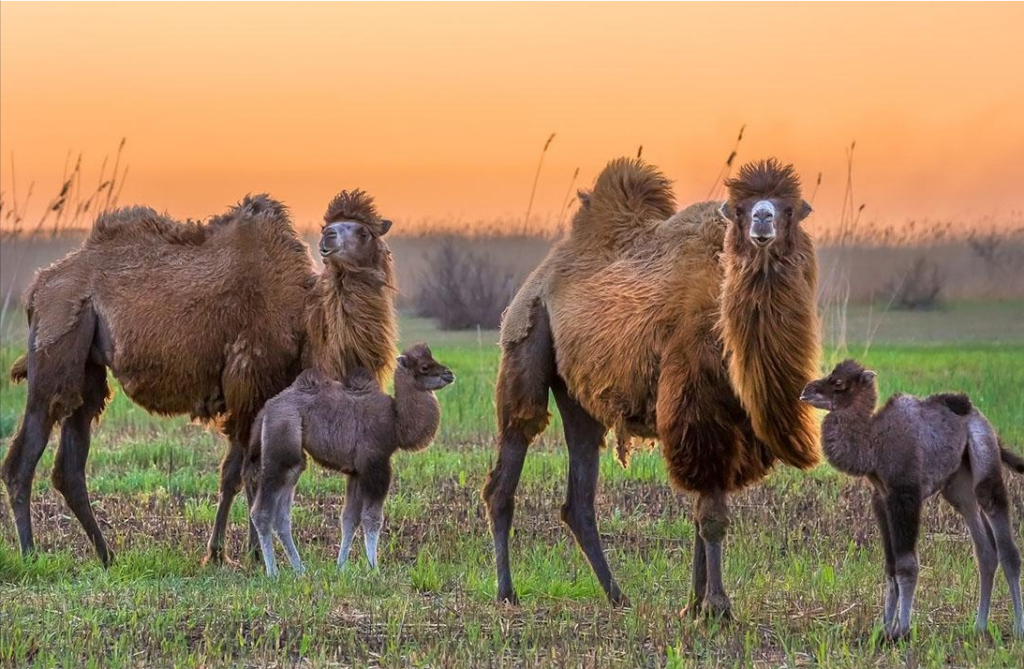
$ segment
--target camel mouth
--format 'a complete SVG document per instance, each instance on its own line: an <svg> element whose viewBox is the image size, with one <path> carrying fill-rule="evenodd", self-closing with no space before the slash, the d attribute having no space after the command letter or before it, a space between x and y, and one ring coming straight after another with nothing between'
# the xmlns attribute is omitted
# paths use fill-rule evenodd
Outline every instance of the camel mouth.
<svg viewBox="0 0 1024 669"><path fill-rule="evenodd" d="M772 244L774 240L774 236L770 237L750 237L751 241L756 247L761 248L766 248Z"/></svg>
<svg viewBox="0 0 1024 669"><path fill-rule="evenodd" d="M323 258L326 258L336 253L337 249L332 248L330 249L320 244L319 249L320 256Z"/></svg>
<svg viewBox="0 0 1024 669"><path fill-rule="evenodd" d="M811 393L804 391L799 397L800 401L816 408L828 411L833 410L832 402L819 394L811 392Z"/></svg>

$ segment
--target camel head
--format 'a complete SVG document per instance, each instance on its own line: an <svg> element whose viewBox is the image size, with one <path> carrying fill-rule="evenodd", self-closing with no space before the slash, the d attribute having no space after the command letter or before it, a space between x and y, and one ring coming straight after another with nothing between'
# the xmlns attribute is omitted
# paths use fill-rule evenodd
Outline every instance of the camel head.
<svg viewBox="0 0 1024 669"><path fill-rule="evenodd" d="M319 251L325 265L331 265L340 270L354 271L376 269L387 250L381 238L392 227L392 222L379 216L375 208L372 197L361 190L341 191L332 201L325 215L319 246Z"/></svg>
<svg viewBox="0 0 1024 669"><path fill-rule="evenodd" d="M835 367L829 376L808 383L801 394L800 400L812 406L829 411L845 408L860 400L870 400L870 408L873 409L877 396L875 380L877 374L873 371L866 369L854 360L845 360Z"/></svg>
<svg viewBox="0 0 1024 669"><path fill-rule="evenodd" d="M783 165L773 158L750 163L741 168L737 177L726 181L729 197L720 209L720 213L734 225L734 249L749 254L772 247L785 250L796 233L798 224L811 213L811 206L802 198L799 178L792 165Z"/></svg>
<svg viewBox="0 0 1024 669"><path fill-rule="evenodd" d="M419 390L428 391L438 390L454 382L455 377L449 368L436 361L426 344L420 343L406 350L398 358L398 373L412 376L415 385Z"/></svg>

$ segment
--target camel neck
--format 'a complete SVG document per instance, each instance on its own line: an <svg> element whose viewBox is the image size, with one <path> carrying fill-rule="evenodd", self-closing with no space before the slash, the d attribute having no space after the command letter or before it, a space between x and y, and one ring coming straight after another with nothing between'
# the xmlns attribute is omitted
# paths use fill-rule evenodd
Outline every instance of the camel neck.
<svg viewBox="0 0 1024 669"><path fill-rule="evenodd" d="M874 401L866 398L847 407L830 412L823 421L822 432L822 441L826 458L833 467L844 473L855 476L865 476L875 471L876 461L871 435Z"/></svg>
<svg viewBox="0 0 1024 669"><path fill-rule="evenodd" d="M396 446L403 450L420 450L428 446L436 434L440 421L440 407L433 391L427 391L416 388L411 376L400 368L395 375L395 388L394 397L396 416Z"/></svg>
<svg viewBox="0 0 1024 669"><path fill-rule="evenodd" d="M780 248L750 252L740 230L732 225L726 235L722 259L723 273L718 327L728 361L730 383L750 418L757 437L768 445L774 455L789 464L804 468L817 464L820 451L816 418L810 408L798 400L803 387L816 376L820 352L816 299L816 260L810 239L799 229L793 230L791 238L779 240Z"/></svg>
<svg viewBox="0 0 1024 669"><path fill-rule="evenodd" d="M334 379L341 379L350 371L358 367L365 367L373 373L380 385L384 386L392 369L395 356L394 342L397 338L397 326L394 309L394 291L386 271L371 270L355 272L325 266L308 297L306 319L307 342L303 360L304 366L318 369Z"/></svg>

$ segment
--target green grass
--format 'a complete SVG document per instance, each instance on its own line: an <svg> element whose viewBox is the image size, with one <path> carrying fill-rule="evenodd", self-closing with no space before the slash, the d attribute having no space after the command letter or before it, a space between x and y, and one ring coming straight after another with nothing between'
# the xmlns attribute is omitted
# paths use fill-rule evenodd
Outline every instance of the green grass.
<svg viewBox="0 0 1024 669"><path fill-rule="evenodd" d="M828 667L951 666L1019 667L1024 660L1024 643L1009 640L1008 594L1000 575L995 591L991 639L971 633L977 589L970 543L960 520L939 502L926 507L914 640L899 647L877 643L882 561L864 487L823 466L808 474L780 468L763 483L732 499L733 521L726 549L726 578L738 620L725 628L678 618L690 584L691 500L670 490L658 452L639 452L625 471L605 451L598 511L610 563L634 606L623 611L609 609L595 577L558 517L568 464L556 421L528 456L517 500L512 567L523 605L517 609L495 606L492 546L478 490L494 460L492 386L499 354L491 332L442 335L420 321L404 322L406 341L426 340L459 380L440 394L444 422L438 441L424 453L397 455L378 573L368 571L359 545L345 572L334 569L345 481L313 467L300 482L295 518L297 542L310 571L269 581L260 567L202 568L199 562L216 507L217 464L224 447L221 438L183 420L151 417L118 393L95 435L88 471L94 506L118 559L110 570L101 569L80 529L48 482L54 448L46 451L37 474L34 519L39 555L23 562L4 508L0 562L0 665L7 666L588 666L824 666ZM884 344L877 341L861 358L879 373L883 393L966 390L993 421L1008 444L1024 447L1024 343ZM0 422L5 444L23 409L24 388L0 380ZM244 541L244 502L234 505L228 547L237 555ZM1016 526L1023 538L1024 489L1019 478L1010 484ZM10 344L0 349L0 364L5 370L19 350Z"/></svg>

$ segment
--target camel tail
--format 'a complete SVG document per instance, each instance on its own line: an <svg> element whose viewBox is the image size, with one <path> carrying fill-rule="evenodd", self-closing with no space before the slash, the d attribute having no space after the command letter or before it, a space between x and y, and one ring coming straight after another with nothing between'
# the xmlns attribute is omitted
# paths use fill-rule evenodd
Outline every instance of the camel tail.
<svg viewBox="0 0 1024 669"><path fill-rule="evenodd" d="M1000 442L1000 454L1002 462L1011 470L1018 474L1024 475L1024 458L1009 450Z"/></svg>
<svg viewBox="0 0 1024 669"><path fill-rule="evenodd" d="M676 212L676 204L669 179L657 169L638 159L620 158L609 163L599 175L592 191L579 193L581 204L573 223L573 235L576 239L613 244L631 238L636 232L645 229L645 223L664 220Z"/></svg>
<svg viewBox="0 0 1024 669"><path fill-rule="evenodd" d="M28 353L22 355L14 361L9 371L10 379L12 383L19 383L27 379L28 375Z"/></svg>

